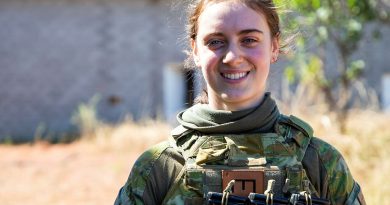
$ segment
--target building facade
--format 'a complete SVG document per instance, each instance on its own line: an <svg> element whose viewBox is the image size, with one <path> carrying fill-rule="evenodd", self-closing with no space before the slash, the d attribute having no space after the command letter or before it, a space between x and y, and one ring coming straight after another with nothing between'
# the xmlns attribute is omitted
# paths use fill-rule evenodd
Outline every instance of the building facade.
<svg viewBox="0 0 390 205"><path fill-rule="evenodd" d="M185 93L187 77L175 69L186 59L186 44L184 27L185 17L185 2L177 0L47 0L1 0L0 6L0 141L11 137L15 141L31 140L37 132L43 131L49 135L56 136L76 130L75 126L70 120L81 103L86 103L95 96L99 99L96 108L98 117L107 122L118 122L128 115L137 120L146 117L159 117L172 114L177 110L186 106ZM387 48L390 44L390 28L380 28L383 33L381 40L365 40L356 54L366 60L367 70L367 80L381 96L384 90L381 80L385 73L390 73L390 60ZM272 82L281 81L283 63L279 63L271 73ZM276 83L269 89L277 94L280 89L280 83ZM163 96L176 96L178 100L170 100Z"/></svg>

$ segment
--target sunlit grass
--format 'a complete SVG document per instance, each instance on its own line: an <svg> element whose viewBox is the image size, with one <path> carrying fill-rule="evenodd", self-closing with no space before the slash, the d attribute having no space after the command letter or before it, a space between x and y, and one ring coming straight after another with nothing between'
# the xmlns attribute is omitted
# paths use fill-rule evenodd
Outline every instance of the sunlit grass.
<svg viewBox="0 0 390 205"><path fill-rule="evenodd" d="M351 113L347 123L347 134L339 133L332 113L322 114L310 114L303 112L299 112L300 117L310 123L314 128L316 136L328 142L337 148L343 155L348 164L351 171L354 177L362 187L366 200L367 204L390 204L390 185L386 184L390 176L390 115L374 111L362 110L353 110Z"/></svg>
<svg viewBox="0 0 390 205"><path fill-rule="evenodd" d="M290 106L288 113L292 113L310 123L314 128L316 136L332 144L342 153L348 164L355 178L359 183L363 190L368 204L390 204L390 187L386 182L390 177L390 148L390 115L375 111L363 110L352 110L348 119L346 134L341 134L336 123L334 113L328 113L323 111L324 106L319 106L307 107L300 109L296 106ZM82 126L87 124L87 127L81 127L82 134L80 142L89 144L98 148L115 151L129 151L138 155L142 153L148 147L159 142L167 139L171 128L168 124L162 121L148 120L141 121L136 123L130 119L125 120L121 123L115 125L103 123L93 117L91 117L94 109L94 105L90 104L85 106L81 106L80 115L75 117ZM83 117L83 113L88 115Z"/></svg>
<svg viewBox="0 0 390 205"><path fill-rule="evenodd" d="M162 121L150 120L144 120L140 122L135 122L129 119L117 124L102 124L89 132L83 135L80 140L81 142L90 143L97 146L101 148L120 150L129 150L133 152L141 154L145 149L152 145L167 139L169 135L171 128L168 124Z"/></svg>
<svg viewBox="0 0 390 205"><path fill-rule="evenodd" d="M316 136L332 144L342 153L348 164L355 178L359 183L363 190L368 204L390 204L390 186L386 183L390 176L390 148L390 125L389 123L390 115L372 111L353 110L347 124L347 134L340 134L337 130L337 126L334 122L332 114L325 115L325 114L312 115L302 112L293 113L311 124L314 128ZM121 150L131 149L132 152L139 154L148 147L158 142L166 139L171 128L166 123L159 121L146 121L142 123L136 123L129 120L117 125L102 125L96 129L87 136L82 137L82 141L90 143L102 148Z"/></svg>

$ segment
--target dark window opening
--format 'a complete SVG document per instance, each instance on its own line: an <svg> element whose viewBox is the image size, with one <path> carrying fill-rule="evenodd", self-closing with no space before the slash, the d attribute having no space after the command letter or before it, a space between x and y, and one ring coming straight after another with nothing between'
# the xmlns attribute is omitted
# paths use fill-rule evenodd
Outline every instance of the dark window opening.
<svg viewBox="0 0 390 205"><path fill-rule="evenodd" d="M186 91L185 102L187 107L189 107L193 105L195 97L195 84L194 86L195 80L194 81L195 76L195 72L192 70L188 70L186 71L185 72L185 77L186 87Z"/></svg>

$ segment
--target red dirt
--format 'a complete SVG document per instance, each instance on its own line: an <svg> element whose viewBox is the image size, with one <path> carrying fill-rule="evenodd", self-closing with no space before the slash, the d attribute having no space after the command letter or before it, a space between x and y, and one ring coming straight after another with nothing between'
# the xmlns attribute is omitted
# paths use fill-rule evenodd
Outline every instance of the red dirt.
<svg viewBox="0 0 390 205"><path fill-rule="evenodd" d="M125 182L134 161L139 153L134 154L130 150L126 151L100 147L83 142L64 145L52 145L41 143L30 145L19 145L15 146L5 145L0 145L0 194L1 204L7 205L26 204L36 205L69 204L75 205L98 204L113 204L116 196L120 188Z"/></svg>

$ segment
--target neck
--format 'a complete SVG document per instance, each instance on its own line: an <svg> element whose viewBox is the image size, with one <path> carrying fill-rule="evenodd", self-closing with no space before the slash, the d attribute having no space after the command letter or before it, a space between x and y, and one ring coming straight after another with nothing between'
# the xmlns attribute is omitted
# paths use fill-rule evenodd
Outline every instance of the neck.
<svg viewBox="0 0 390 205"><path fill-rule="evenodd" d="M248 109L258 106L262 101L264 98L264 94L265 96L264 92L257 100L253 101L242 101L238 102L230 101L223 100L211 97L210 95L208 96L209 100L209 104L208 105L213 109L217 110L236 111Z"/></svg>

